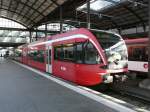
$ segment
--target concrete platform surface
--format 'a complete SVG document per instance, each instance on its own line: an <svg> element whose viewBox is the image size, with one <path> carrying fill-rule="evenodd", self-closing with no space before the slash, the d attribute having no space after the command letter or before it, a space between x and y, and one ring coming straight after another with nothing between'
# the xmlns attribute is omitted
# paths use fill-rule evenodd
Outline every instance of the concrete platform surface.
<svg viewBox="0 0 150 112"><path fill-rule="evenodd" d="M73 91L58 84L39 75L34 72L31 71L16 64L9 60L2 60L1 58L0 63L0 112L117 112L117 111L100 103L88 98Z"/></svg>

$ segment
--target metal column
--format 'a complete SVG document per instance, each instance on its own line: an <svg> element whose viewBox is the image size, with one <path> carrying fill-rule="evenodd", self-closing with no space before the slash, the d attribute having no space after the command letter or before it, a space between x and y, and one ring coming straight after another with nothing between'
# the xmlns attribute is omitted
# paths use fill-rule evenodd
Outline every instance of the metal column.
<svg viewBox="0 0 150 112"><path fill-rule="evenodd" d="M59 6L60 10L60 33L64 32L63 31L63 27L62 16L62 6Z"/></svg>
<svg viewBox="0 0 150 112"><path fill-rule="evenodd" d="M37 30L37 29L36 27L36 38L35 36L37 42L38 39Z"/></svg>
<svg viewBox="0 0 150 112"><path fill-rule="evenodd" d="M121 36L122 30L121 32L121 28L118 28L118 31Z"/></svg>
<svg viewBox="0 0 150 112"><path fill-rule="evenodd" d="M31 29L29 32L30 44L32 42L32 38Z"/></svg>
<svg viewBox="0 0 150 112"><path fill-rule="evenodd" d="M47 23L45 23L45 35L47 41Z"/></svg>
<svg viewBox="0 0 150 112"><path fill-rule="evenodd" d="M90 29L90 0L87 0L87 28Z"/></svg>

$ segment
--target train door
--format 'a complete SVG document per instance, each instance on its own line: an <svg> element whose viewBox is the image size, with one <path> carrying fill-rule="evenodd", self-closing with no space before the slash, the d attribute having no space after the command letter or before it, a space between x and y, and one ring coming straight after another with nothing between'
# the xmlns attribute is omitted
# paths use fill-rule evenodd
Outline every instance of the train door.
<svg viewBox="0 0 150 112"><path fill-rule="evenodd" d="M51 73L52 73L52 63L51 65L52 61L51 63L52 58L51 53L52 55L51 51L52 53L52 46L47 46L46 49L46 72Z"/></svg>
<svg viewBox="0 0 150 112"><path fill-rule="evenodd" d="M27 59L27 47L25 46L24 50L23 48L22 58L22 62L25 64L27 64L28 60Z"/></svg>
<svg viewBox="0 0 150 112"><path fill-rule="evenodd" d="M68 80L75 82L76 78L75 80L75 70L74 55L74 44L71 44L72 43L71 41L69 45L68 43L67 45L67 43L62 45L62 43L60 46L60 44L56 46L54 44L54 54L53 69L53 73L54 75L62 78Z"/></svg>

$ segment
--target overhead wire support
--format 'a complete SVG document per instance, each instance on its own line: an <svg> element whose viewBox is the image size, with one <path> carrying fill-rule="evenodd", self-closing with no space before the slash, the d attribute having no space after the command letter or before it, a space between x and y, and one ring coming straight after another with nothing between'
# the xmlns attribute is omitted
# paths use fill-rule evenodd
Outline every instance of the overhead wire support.
<svg viewBox="0 0 150 112"><path fill-rule="evenodd" d="M63 31L63 21L62 17L63 19L62 14L62 6L58 4L55 0L51 0L55 5L59 7L59 12L60 24L60 33L64 32Z"/></svg>
<svg viewBox="0 0 150 112"><path fill-rule="evenodd" d="M47 41L47 22L45 22L45 35Z"/></svg>
<svg viewBox="0 0 150 112"><path fill-rule="evenodd" d="M63 26L62 13L62 6L59 6L60 10L60 33L64 32L63 31Z"/></svg>

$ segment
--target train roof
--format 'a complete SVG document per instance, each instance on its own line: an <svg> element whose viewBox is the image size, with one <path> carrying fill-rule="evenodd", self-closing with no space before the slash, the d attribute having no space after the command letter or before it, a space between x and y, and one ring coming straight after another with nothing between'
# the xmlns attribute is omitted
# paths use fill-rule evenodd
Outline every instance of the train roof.
<svg viewBox="0 0 150 112"><path fill-rule="evenodd" d="M119 36L120 36L118 33L106 30L93 29L89 29L89 30L94 31L98 31L106 33L113 34Z"/></svg>
<svg viewBox="0 0 150 112"><path fill-rule="evenodd" d="M125 43L129 44L132 43L147 43L148 42L148 38L138 38L136 39L127 39L126 38Z"/></svg>
<svg viewBox="0 0 150 112"><path fill-rule="evenodd" d="M119 36L121 36L119 34L109 31L94 29L89 29L83 28L80 28L73 30L63 33L50 36L47 37L47 41L52 40L53 40L63 37L70 36L76 34L80 34L84 33L88 31L91 32L92 31L96 31L103 32L116 35ZM36 41L38 42L30 43L29 46L42 45L48 43L45 41Z"/></svg>
<svg viewBox="0 0 150 112"><path fill-rule="evenodd" d="M81 28L77 28L79 29L73 29L75 30L68 31L64 33L63 34L64 35L67 34L71 34L77 31L84 30L93 31L97 31L106 33L113 34L119 36L121 36L115 32L105 30L93 29ZM50 40L55 38L52 38L57 36L59 37L59 35L62 35L62 34L56 34L57 35L49 36L48 39ZM80 33L81 33L81 32L80 31Z"/></svg>

